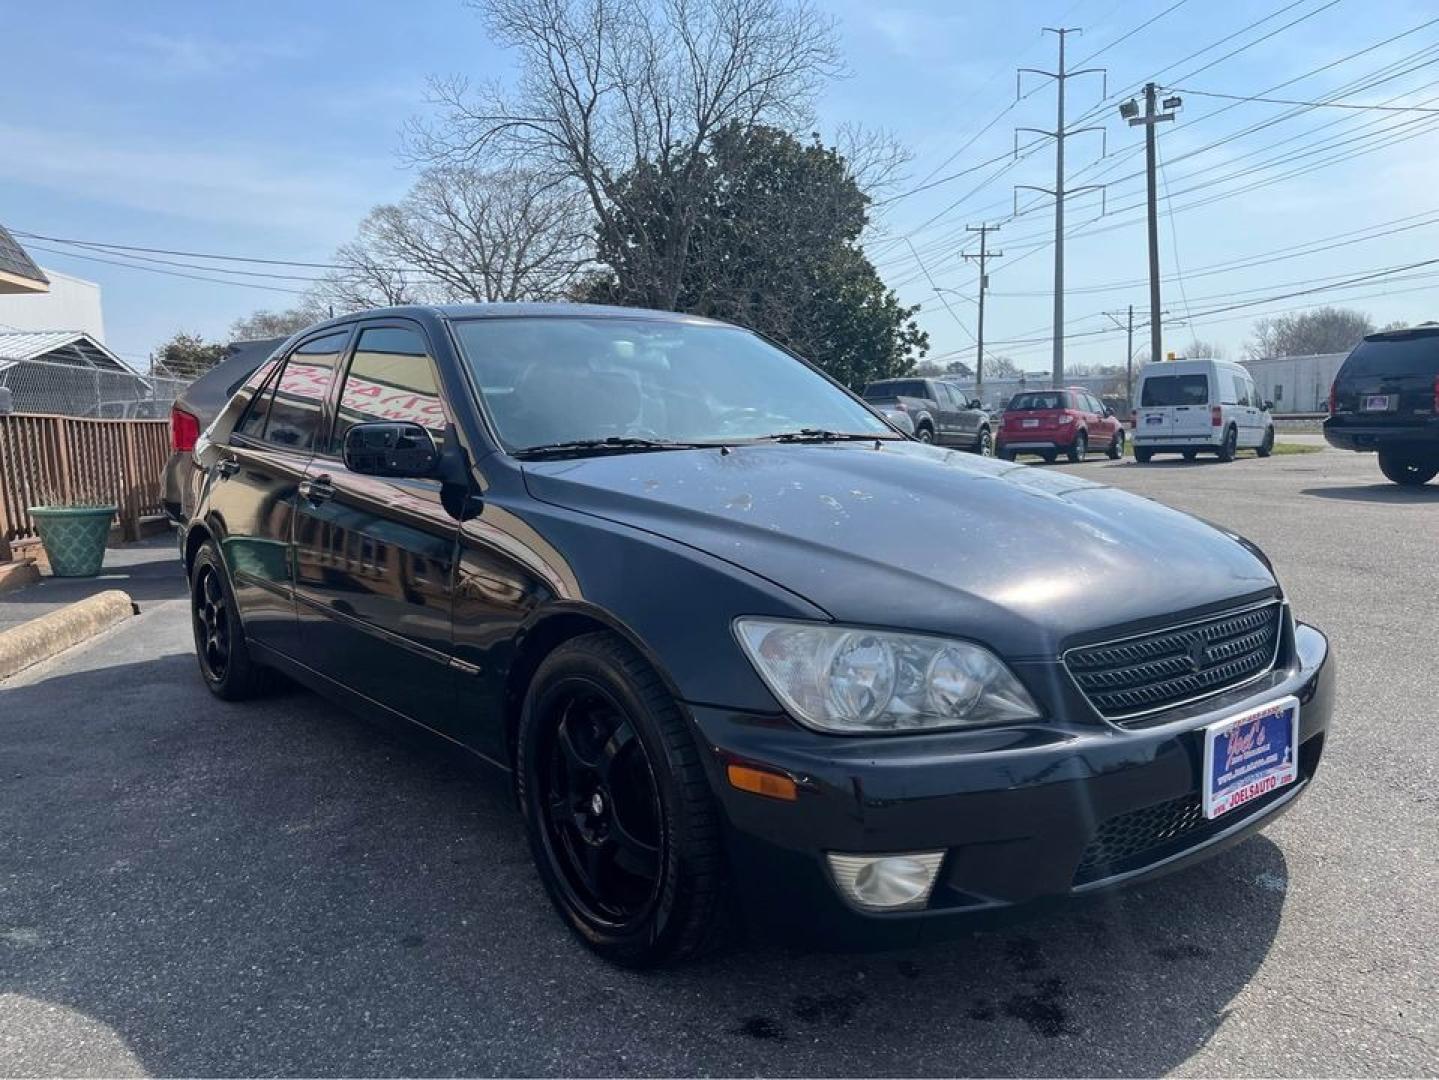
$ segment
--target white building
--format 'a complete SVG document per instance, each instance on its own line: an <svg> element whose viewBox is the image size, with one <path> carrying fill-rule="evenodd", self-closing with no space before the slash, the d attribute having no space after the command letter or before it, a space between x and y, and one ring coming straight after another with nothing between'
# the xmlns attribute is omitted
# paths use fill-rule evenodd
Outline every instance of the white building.
<svg viewBox="0 0 1439 1080"><path fill-rule="evenodd" d="M81 332L103 345L105 339L100 285L50 269L44 269L43 273L49 280L49 290L26 293L0 293L0 331L22 332L51 331Z"/></svg>
<svg viewBox="0 0 1439 1080"><path fill-rule="evenodd" d="M1314 413L1326 411L1329 389L1347 352L1254 359L1241 361L1254 380L1263 400L1273 401L1275 413Z"/></svg>

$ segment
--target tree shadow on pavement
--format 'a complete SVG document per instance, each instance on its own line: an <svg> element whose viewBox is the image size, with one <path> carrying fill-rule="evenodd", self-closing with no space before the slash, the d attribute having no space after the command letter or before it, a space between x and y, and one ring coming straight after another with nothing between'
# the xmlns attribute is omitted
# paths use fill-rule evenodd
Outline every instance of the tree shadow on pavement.
<svg viewBox="0 0 1439 1080"><path fill-rule="evenodd" d="M177 653L0 689L3 778L0 843L0 1031L38 1010L80 1018L67 1037L90 1039L98 1059L82 1061L37 1036L0 1039L0 1073L121 1071L116 1045L152 1074L539 1074L1156 1075L1177 1067L1206 1044L1270 952L1282 911L1287 868L1280 848L1260 837L1191 872L946 945L891 954L833 955L742 945L717 958L679 969L639 974L608 967L581 947L555 917L539 886L505 780L479 772L457 753L391 737L298 690L241 706L215 701L201 688L192 656Z"/></svg>

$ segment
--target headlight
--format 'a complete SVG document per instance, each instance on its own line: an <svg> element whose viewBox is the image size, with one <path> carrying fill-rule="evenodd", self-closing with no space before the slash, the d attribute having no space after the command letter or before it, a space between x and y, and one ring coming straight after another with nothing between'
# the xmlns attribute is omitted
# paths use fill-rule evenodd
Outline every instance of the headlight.
<svg viewBox="0 0 1439 1080"><path fill-rule="evenodd" d="M831 625L741 618L735 625L742 646L764 681L796 719L819 730L844 733L935 730L971 724L1037 718L1040 714L1032 698L1006 666L988 650L968 642Z"/></svg>

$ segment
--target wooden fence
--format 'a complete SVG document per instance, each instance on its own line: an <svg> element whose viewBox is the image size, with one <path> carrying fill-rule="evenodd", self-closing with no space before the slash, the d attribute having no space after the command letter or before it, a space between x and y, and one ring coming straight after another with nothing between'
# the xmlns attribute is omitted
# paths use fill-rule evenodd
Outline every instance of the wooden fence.
<svg viewBox="0 0 1439 1080"><path fill-rule="evenodd" d="M171 451L167 420L95 420L54 415L0 414L0 553L9 541L22 540L36 535L27 507L46 504L112 503L118 507L116 523L124 539L138 539L141 519L162 514L161 472Z"/></svg>

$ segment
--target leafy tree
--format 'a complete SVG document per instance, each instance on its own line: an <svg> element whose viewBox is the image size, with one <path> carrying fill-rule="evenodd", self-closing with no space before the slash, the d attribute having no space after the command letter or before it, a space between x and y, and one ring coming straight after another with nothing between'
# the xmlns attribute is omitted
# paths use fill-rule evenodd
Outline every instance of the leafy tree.
<svg viewBox="0 0 1439 1080"><path fill-rule="evenodd" d="M207 371L225 357L226 347L223 343L206 343L200 335L182 331L177 333L151 353L151 366L154 373L167 377L193 379Z"/></svg>
<svg viewBox="0 0 1439 1080"><path fill-rule="evenodd" d="M927 348L927 336L913 320L918 308L903 306L881 280L859 245L869 203L839 152L814 139L804 143L778 128L729 125L717 133L694 170L704 183L690 234L690 251L672 308L747 325L817 363L840 381L857 388L869 381L907 373ZM661 167L648 163L632 172L620 186L627 211L599 230L596 255L612 272L592 278L583 291L585 298L608 303L654 305L644 268L653 260L645 245L662 232L675 204Z"/></svg>
<svg viewBox="0 0 1439 1080"><path fill-rule="evenodd" d="M1374 329L1372 320L1364 313L1348 309L1326 307L1311 311L1256 320L1246 351L1251 358L1307 355L1346 352Z"/></svg>
<svg viewBox="0 0 1439 1080"><path fill-rule="evenodd" d="M960 361L953 361L945 366L944 370L946 374L953 378L964 379L972 379L974 375L973 369L968 365Z"/></svg>
<svg viewBox="0 0 1439 1080"><path fill-rule="evenodd" d="M317 305L309 305L281 311L257 310L233 323L230 329L230 340L241 341L286 337L327 317L328 312Z"/></svg>

